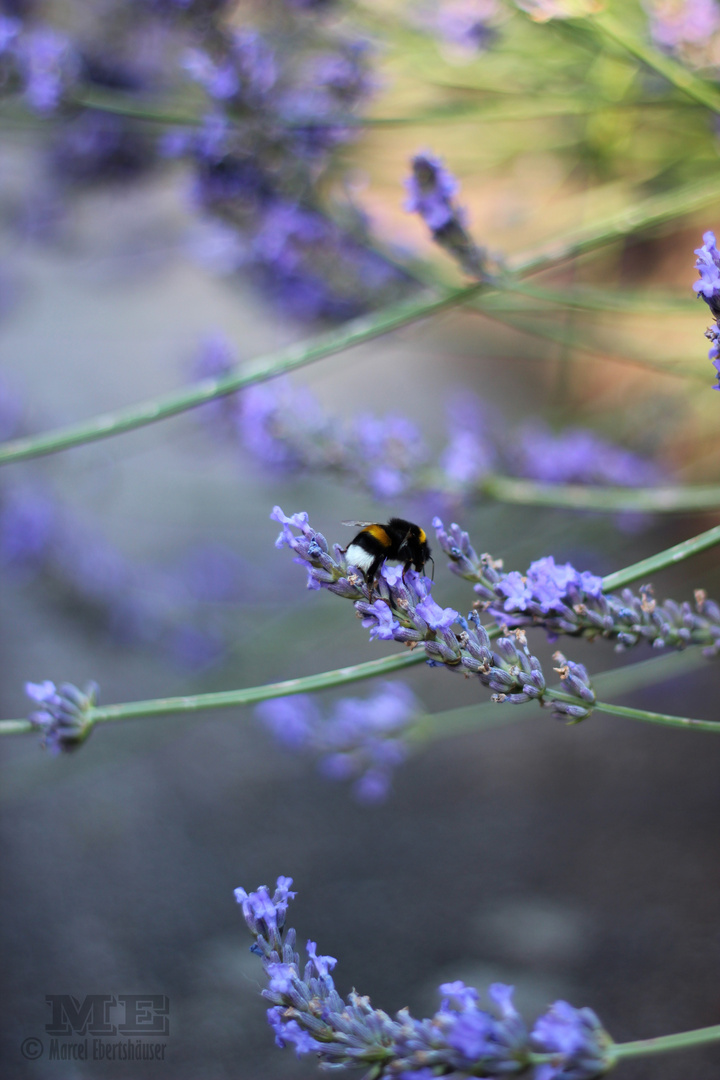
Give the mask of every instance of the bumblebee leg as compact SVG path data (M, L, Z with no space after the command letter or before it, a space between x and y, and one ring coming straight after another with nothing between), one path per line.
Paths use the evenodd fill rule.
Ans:
M379 554L374 559L367 571L365 576L368 587L370 603L372 601L374 588L380 567L384 560L384 554Z

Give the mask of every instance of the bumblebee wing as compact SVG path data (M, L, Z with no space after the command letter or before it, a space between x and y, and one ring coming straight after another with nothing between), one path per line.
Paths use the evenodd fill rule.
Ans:
M341 522L342 525L352 527L358 527L362 528L370 526L376 523L369 521L365 521L345 520Z
M408 546L408 542L412 534L410 529L408 531L397 549L399 553Z

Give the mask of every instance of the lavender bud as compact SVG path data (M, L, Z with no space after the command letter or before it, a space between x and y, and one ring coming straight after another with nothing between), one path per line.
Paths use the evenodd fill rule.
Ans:
M94 682L87 683L84 693L72 684L62 683L58 689L52 681L47 680L40 684L26 683L25 688L27 696L44 707L28 716L29 721L43 732L42 745L55 754L75 750L88 738L94 723L92 711L97 699L98 687Z

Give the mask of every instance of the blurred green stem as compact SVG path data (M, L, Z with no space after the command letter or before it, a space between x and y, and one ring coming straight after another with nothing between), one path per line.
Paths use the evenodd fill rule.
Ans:
M598 30L602 35L618 44L646 65L661 75L677 88L693 100L717 113L720 113L720 92L713 86L695 74L680 63L656 49L649 43L629 30L626 21L622 21L607 12L602 12L588 16L588 22Z
M440 296L402 303L347 323L342 327L305 344L296 344L250 363L220 379L206 379L188 388L40 435L7 441L0 449L0 465L41 456L126 432L175 415L253 384L299 368L439 312L471 301L480 290L493 287L489 282L479 282L468 286L447 290ZM645 200L568 236L555 240L539 251L508 261L513 274L526 275L538 272L648 227L657 225L690 212L719 197L715 179L685 186L670 193ZM511 489L506 486L503 501L513 501Z
M372 315L355 319L307 344L295 344L264 357L260 357L220 378L203 380L185 388L115 412L105 414L40 435L10 440L0 446L0 465L46 455L79 445L127 432L170 417L252 385L298 369L324 357L332 355L468 300L483 287L481 282L468 286L450 291L441 296L397 304Z
M520 478L489 474L480 481L479 490L482 495L504 503L541 506L562 509L616 512L672 513L717 510L720 506L720 485L672 486L645 488L633 488L547 483Z

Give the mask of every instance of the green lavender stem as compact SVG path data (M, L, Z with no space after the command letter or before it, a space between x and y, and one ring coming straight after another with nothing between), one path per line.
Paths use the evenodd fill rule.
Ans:
M687 487L677 485L647 488L635 488L545 483L520 478L489 474L480 482L480 493L497 501L511 504L543 506L551 508L608 512L628 511L632 512L673 513L719 509L720 505L720 485L698 485Z
M341 686L368 678L383 676L423 662L426 658L424 650L417 649L365 663L272 684L230 691L158 699L96 707L91 710L90 717L95 723L176 714L193 713L203 710L251 705L269 699ZM687 673L704 663L699 650L689 649L684 652L652 659L596 675L594 685L608 692L629 692L653 683L659 676L665 679ZM537 710L533 701L527 705L509 706L479 704L469 709L454 710L420 721L420 738L431 737L445 715L448 719L444 731L437 734L446 734L474 726L469 722L472 718L479 719L492 709L500 716L520 718L524 713ZM38 731L27 719L0 720L0 735L25 734ZM558 690L548 692L548 696L574 703L578 700ZM629 710L635 718L650 719L663 714L645 713L641 710ZM491 638L500 635L499 627L492 627L489 632ZM669 718L679 721L677 726L688 727L684 718ZM467 713L466 717L453 718L455 713ZM690 722L690 726L709 723L704 721ZM616 706L602 706L608 711Z
M698 730L720 733L720 721L709 721L692 718L675 716L597 701L594 706L594 710L605 713L639 720L656 724L686 729L690 728Z
M0 447L0 465L41 456L126 432L175 415L248 386L294 370L446 309L471 301L480 290L490 288L486 282L446 291L442 296L398 304L373 315L350 321L341 328L305 344L297 344L261 358L220 379L207 379L182 390L43 434L9 441ZM509 268L514 274L525 275L535 273L647 227L654 226L694 210L719 196L715 180L685 186L672 193L651 198L621 211L603 221L552 243L537 253L510 260ZM510 478L496 478L495 489L501 501L524 501L519 495L522 490ZM574 492L568 492L569 502L544 500L542 494L527 487L528 502L547 505L577 505ZM610 495L595 509L617 509L617 496ZM716 493L712 505L720 504L720 489L713 489ZM672 505L673 510L689 507ZM633 505L632 510L646 507ZM690 508L699 508L691 502Z
M340 686L368 678L387 675L425 661L424 650L414 650L364 663L267 685L228 691L156 699L97 707L90 710L90 718L94 723L195 712L210 709L253 705L265 700ZM27 720L0 720L0 735L25 733L38 730Z
M720 543L720 526L716 526L698 535L604 577L603 582L603 592L614 591L638 580L643 579L652 574Z
M600 31L602 35L618 44L646 65L660 74L678 89L694 101L710 109L716 113L720 113L720 94L716 88L695 74L680 63L657 50L650 44L628 30L627 25L606 12L601 12L587 17L590 24Z
M642 1056L699 1046L712 1042L720 1041L720 1024L685 1032L653 1038L617 1044L612 1048L616 1061L626 1058Z
M319 337L309 344L295 344L254 361L220 378L203 380L181 390L123 409L101 415L42 435L11 440L0 446L0 465L45 455L86 443L120 434L178 414L217 398L299 368L379 336L467 300L483 286L477 283L447 293L439 298L416 300L395 305L374 315L349 321L341 329Z

